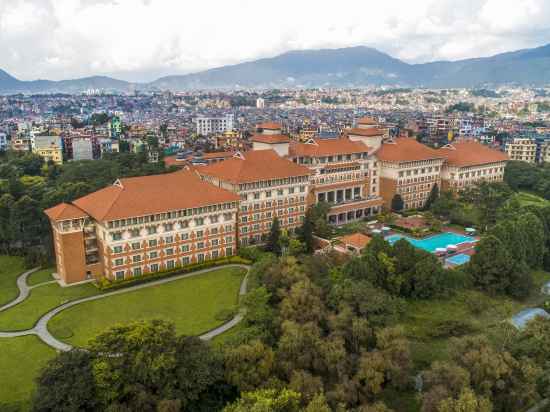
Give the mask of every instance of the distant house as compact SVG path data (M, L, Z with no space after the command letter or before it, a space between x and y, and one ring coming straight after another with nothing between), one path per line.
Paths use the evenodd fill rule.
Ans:
M353 234L341 236L336 238L336 242L334 246L334 250L342 253L351 254L360 254L363 250L371 241L371 237L368 236L361 233L353 233Z

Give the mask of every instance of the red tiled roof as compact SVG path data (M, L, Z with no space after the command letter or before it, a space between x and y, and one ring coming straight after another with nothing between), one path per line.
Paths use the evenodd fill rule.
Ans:
M509 160L508 156L504 153L498 150L490 148L476 141L462 141L458 142L455 142L449 145L445 146L437 151L445 158L450 165L461 167L479 165L498 162L503 162Z
M183 209L205 206L227 202L237 201L239 197L232 192L222 189L202 180L194 171L179 171L173 173L120 179L117 183L76 200L73 203L99 221L113 220L123 218L153 214Z
M371 117L363 117L359 119L358 119L356 123L358 124L365 125L378 125L378 123L376 120Z
M259 129L276 130L282 129L282 125L278 123L274 122L263 122L265 123L261 123L256 126L258 130Z
M380 149L376 153L377 157L383 161L398 162L416 161L434 159L442 159L445 157L438 151L418 142L413 138L397 138L392 141L383 143Z
M205 166L197 170L202 175L218 177L219 179L235 183L242 183L298 176L304 176L311 175L313 172L305 166L298 165L291 161L281 157L273 150L254 150L243 153L242 157L236 156L230 159L218 163Z
M270 144L288 143L290 142L290 138L288 136L284 135L254 135L251 140L255 142Z
M367 246L371 241L371 237L368 236L361 233L354 233L349 235L345 235L337 238L337 240L341 242L345 245L350 245L360 250Z
M384 135L384 131L378 128L372 127L374 128L357 128L345 129L343 133L345 134L343 135L355 135L368 137L375 136L382 136Z
M333 155L344 154L364 153L369 151L369 147L363 143L358 141L352 141L345 137L335 139L312 139L314 143L305 143L291 142L289 150L290 156L298 156L313 157Z
M56 221L69 220L83 218L88 216L84 211L75 206L71 204L61 203L57 205L44 211L44 213L48 216L50 220Z

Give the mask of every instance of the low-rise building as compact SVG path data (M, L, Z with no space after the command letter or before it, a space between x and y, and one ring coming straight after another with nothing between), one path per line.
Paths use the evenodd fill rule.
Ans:
M56 164L63 164L63 151L61 138L58 136L34 136L33 152L43 157L46 162L51 161Z
M516 137L505 143L505 151L508 156L510 160L515 160L522 161L530 163L536 163L536 156L537 146L535 140L531 138L521 137Z

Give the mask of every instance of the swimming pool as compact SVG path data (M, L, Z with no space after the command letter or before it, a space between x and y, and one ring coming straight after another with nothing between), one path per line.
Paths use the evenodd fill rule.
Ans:
M446 259L446 262L451 264L455 266L459 266L464 264L470 261L470 256L465 254L458 254L453 256Z
M386 241L393 245L397 241L401 239L405 239L414 246L429 252L434 253L437 248L445 248L449 245L457 245L463 243L467 243L476 242L476 239L469 236L462 235L451 232L446 232L421 239L417 239L399 234L395 234L385 237Z

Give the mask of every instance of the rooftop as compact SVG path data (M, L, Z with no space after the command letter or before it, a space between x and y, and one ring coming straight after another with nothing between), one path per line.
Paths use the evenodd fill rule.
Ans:
M284 135L254 135L251 140L254 142L264 143L269 144L275 144L288 143L290 142L290 138L288 136Z
M449 164L460 167L507 161L508 157L506 154L498 150L487 147L487 146L475 141L461 141L459 142L455 142L445 146L438 150L441 155L446 158Z
M313 172L305 166L298 165L291 161L281 157L273 150L254 150L242 153L238 153L233 157L224 161L206 166L197 169L201 175L212 176L233 183L243 183L299 176L304 176L311 175Z
M377 156L381 161L396 162L400 162L417 161L433 159L442 159L445 157L438 151L420 143L413 138L397 138L392 141L385 142L377 152Z
M384 131L378 128L374 127L372 128L354 128L346 129L344 130L344 134L349 135L355 135L367 137L378 136L382 136L384 135Z
M81 209L98 221L105 221L137 216L141 216L171 211L236 201L239 199L237 195L224 189L219 188L202 180L195 172L182 170L174 173L120 179L112 185L73 201L74 205Z
M277 130L278 130L282 129L282 125L280 123L272 122L266 122L256 125L257 129Z
M88 216L84 211L77 207L71 204L65 203L61 203L57 205L44 211L44 213L48 216L50 220L55 221L69 220L83 218Z
M369 147L363 143L358 141L352 141L346 137L342 137L337 139L312 139L305 143L291 142L289 150L289 155L293 157L297 156L312 157L327 156L332 155L345 154L364 153L369 151Z
M361 250L368 245L372 238L368 236L361 233L352 233L354 234L345 235L337 238L337 240L345 245L349 245L354 247L359 250Z

